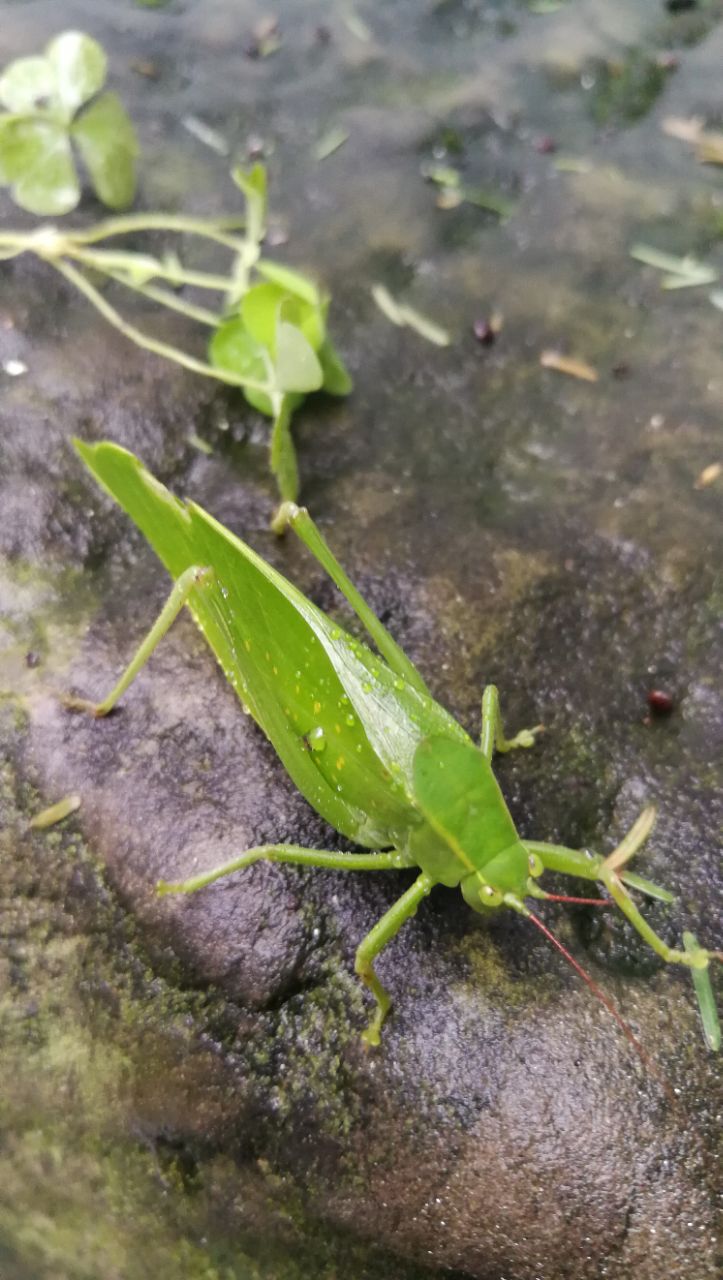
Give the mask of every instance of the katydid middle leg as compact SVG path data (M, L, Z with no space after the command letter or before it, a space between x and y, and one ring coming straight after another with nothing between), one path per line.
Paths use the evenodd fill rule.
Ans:
M397 850L360 854L355 854L306 848L283 844L255 847L217 867L177 883L159 882L156 889L159 894L192 893L226 875L263 860L333 870L372 871L398 869L406 865L406 859ZM414 915L421 901L429 894L436 881L423 871L412 885L389 909L364 938L356 952L355 969L377 1000L377 1010L362 1038L370 1045L379 1045L381 1027L391 1004L391 998L377 976L373 961L406 921Z
M511 740L505 737L499 702L499 694L496 686L491 684L484 689L482 704L482 726L480 747L487 760L491 761L494 751L504 753L519 747L530 747L534 745L536 735L543 731L543 726L539 725L532 729L522 729Z
M165 635L188 600L192 592L213 576L213 570L193 565L186 569L175 582L168 598L157 619L142 641L117 683L106 698L97 703L69 695L63 698L64 705L71 710L86 711L97 717L103 717L111 711L149 658L160 641Z

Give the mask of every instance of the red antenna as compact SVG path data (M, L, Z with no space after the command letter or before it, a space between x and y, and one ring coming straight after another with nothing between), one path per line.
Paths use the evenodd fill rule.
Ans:
M658 1080L672 1104L677 1106L677 1100L669 1083L622 1016L616 1005L604 992L561 942L534 912L527 908L525 914L557 949L587 985L593 994L612 1016L648 1071Z
M609 908L615 905L612 899L604 898L592 898L580 897L549 893L545 893L544 900L570 904L588 905L592 906Z

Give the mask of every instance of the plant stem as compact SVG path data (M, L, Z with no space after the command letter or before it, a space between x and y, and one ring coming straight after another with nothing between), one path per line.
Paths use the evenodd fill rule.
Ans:
M60 274L83 294L109 323L137 346L170 360L189 370L233 386L244 387L269 395L270 389L267 384L248 378L235 377L232 373L219 370L170 345L149 336L124 320L120 314L76 267L59 258L48 259Z
M87 230L72 231L72 239L79 244L89 244L111 237L143 231L159 230L200 236L216 242L238 253L245 242L225 232L224 227L232 229L235 224L242 228L245 224L245 218L214 220L205 220L179 215L159 213L142 213L103 220Z
M168 290L148 284L137 283L131 278L118 271L108 269L105 273L112 280L162 305L191 319L215 329L222 323L223 316L191 303Z
M179 265L165 266L162 261L156 260L152 275L168 280L177 285L186 285L226 293L229 286L229 277L188 270ZM66 255L92 268L107 272L110 265L113 269L123 269L123 259L128 258L130 268L132 261L132 255L120 255L112 251L87 250L70 242L64 247Z

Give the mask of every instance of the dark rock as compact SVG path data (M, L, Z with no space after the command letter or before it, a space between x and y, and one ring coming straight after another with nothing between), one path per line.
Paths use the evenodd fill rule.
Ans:
M92 1240L92 1274L192 1280L229 1273L280 1280L419 1280L428 1275L520 1280L714 1280L713 1211L719 1082L705 1051L687 975L665 969L613 914L547 907L545 917L619 1005L679 1095L675 1108L563 961L518 918L472 916L459 895L437 889L379 962L396 1002L379 1052L365 1054L358 1038L370 1005L351 972L356 943L410 880L408 875L348 876L261 865L189 899L156 898L154 882L217 863L250 844L279 839L326 847L337 839L301 800L187 617L178 622L112 717L97 723L62 711L58 692L105 693L164 600L169 585L146 546L79 466L68 439L110 437L138 452L165 483L203 503L325 606L348 618L317 567L290 538L278 543L267 530L274 499L261 422L236 396L128 346L37 262L1 263L2 303L23 333L28 374L3 385L0 440L0 607L3 616L1 813L3 1034L0 1235L11 1280L85 1276L77 1260ZM674 907L651 906L650 919L672 941L688 927L713 944L722 910L713 760L721 716L714 690L716 512L692 483L718 448L720 363L706 298L654 294L620 249L674 208L682 244L700 239L700 202L680 197L691 168L650 119L598 147L599 172L531 191L506 227L475 221L453 235L421 193L414 157L448 98L428 71L444 53L462 120L489 118L478 52L494 60L499 106L540 116L543 58L532 14L504 43L482 24L470 44L449 32L437 47L392 14L379 60L339 71L336 40L313 82L283 54L249 69L224 11L129 11L118 35L114 7L98 5L98 31L120 68L137 55L179 59L184 76L145 83L134 110L144 141L145 204L232 208L219 162L171 124L185 111L228 121L228 138L276 137L271 207L290 218L289 262L315 267L334 295L330 325L357 378L347 402L310 401L295 422L305 497L346 567L445 703L475 732L483 683L498 682L508 725L546 723L537 749L499 761L500 782L523 834L609 850L646 801L658 804L659 822L639 870L678 893ZM469 317L480 297L504 298L505 341L488 363L470 342L439 352L369 309L368 286L378 262L404 263L410 297L432 315ZM552 315L574 349L601 369L626 360L627 383L542 379L536 359ZM298 133L342 106L353 118L356 165L310 173ZM686 56L665 111L701 109L718 86L720 30ZM686 695L653 734L639 723L652 655ZM545 97L545 125L588 155L595 126L563 94ZM530 155L502 125L482 132L474 181L493 183L502 148L506 171ZM26 816L73 790L83 805L64 827L30 835ZM36 26L11 52L40 48L48 6L8 9ZM201 353L204 342L173 321L162 333ZM154 316L129 294L118 303L146 327ZM188 444L192 432L214 440L210 459ZM83 6L72 4L66 21L82 26ZM162 148L151 129L165 120Z

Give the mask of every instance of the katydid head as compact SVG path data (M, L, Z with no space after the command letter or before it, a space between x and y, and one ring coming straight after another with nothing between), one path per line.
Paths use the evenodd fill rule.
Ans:
M504 895L510 893L520 898L525 896L531 869L529 853L521 841L487 757L473 743L440 735L433 735L422 740L416 749L413 762L413 786L416 805L435 837L434 865L426 866L425 849L419 842L420 865L445 883L460 884L466 900L478 912L503 905ZM441 862L445 875L439 874Z
M462 879L460 887L466 902L474 910L483 914L487 910L515 904L525 896L528 890L529 861L527 853L521 842L517 841L484 864L483 869L471 872Z
M539 855L532 853L519 838L489 763L484 754L471 744L435 736L423 740L416 750L413 765L415 799L429 826L448 850L449 861L460 869L456 879L468 904L479 913L505 906L528 918L561 953L615 1020L648 1069L659 1076L654 1064L614 1004L538 916L522 901L529 893L530 884L541 872L543 865Z
M468 905L477 912L483 913L487 910L499 908L504 905L504 895L502 891L486 881L480 873L474 872L465 877L460 884L461 891Z

